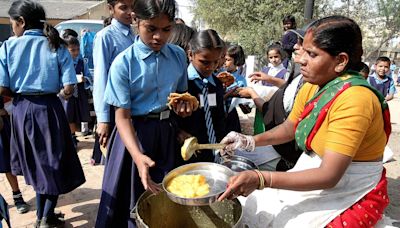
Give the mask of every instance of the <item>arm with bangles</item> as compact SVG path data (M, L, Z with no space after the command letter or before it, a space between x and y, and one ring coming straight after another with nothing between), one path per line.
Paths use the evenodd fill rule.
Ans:
M154 193L158 192L161 190L159 186L151 179L149 172L149 168L156 165L154 161L150 158L142 153L139 147L138 139L136 135L136 132L132 123L131 115L131 111L127 109L121 108L116 108L115 115L116 125L121 138L126 148L131 156L137 167L141 181L143 185L145 190L149 190Z
M327 150L323 156L321 165L319 167L300 171L292 172L253 171L246 171L242 172L238 175L231 178L227 189L223 195L217 200L221 201L225 199L225 198L230 199L234 198L239 195L247 196L257 189L262 189L266 187L281 189L300 191L308 191L333 188L341 179L352 160L350 156ZM260 172L261 178L259 175Z

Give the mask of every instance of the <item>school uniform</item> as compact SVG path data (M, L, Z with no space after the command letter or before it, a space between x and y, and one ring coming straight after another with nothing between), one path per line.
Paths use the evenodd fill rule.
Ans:
M207 86L209 97L213 95L213 99L208 99L211 113L212 121L215 133L216 141L219 142L226 134L224 103L223 97L224 95L224 90L221 82L213 75L206 78L208 81ZM183 118L179 118L179 128L196 137L199 143L210 143L207 130L204 107L199 107L199 109L193 112L191 116ZM204 83L202 78L191 63L188 68L188 92L199 100L202 100L202 90L204 86ZM214 162L214 154L210 151L203 151L196 156L194 156L187 162L183 162L183 158L179 157L180 164L198 162Z
M150 176L155 183L160 183L165 175L174 168L176 145L176 131L175 122L171 112L169 118L164 111L168 111L167 105L167 98L171 92L182 92L187 90L186 53L176 45L167 44L158 52L154 51L138 39L134 44L117 56L110 68L110 75L105 92L104 99L109 105L130 110L132 117L132 123L135 129L137 138L143 153L149 157L155 162L156 166L149 169ZM110 139L104 175L101 199L96 223L96 227L134 227L135 221L129 218L130 211L135 205L139 197L144 191L138 171L117 130L115 129Z
M282 79L287 80L287 78L285 78L287 74L287 69L283 66L285 65L281 64L277 66L276 67L271 65L272 66L269 66L263 67L262 72L271 76ZM265 86L275 86L274 84L262 81L264 82L261 83Z
M81 122L89 122L89 111L88 96L87 92L85 88L85 82L80 82L75 85L73 96L68 99L64 99L63 97L59 97L62 103L69 123L76 123L79 127ZM77 75L81 75L85 77L90 77L90 73L84 61L81 57L76 57L78 58L73 59L74 68Z
M369 84L379 91L385 98L388 94L393 94L397 93L394 83L394 80L390 77L386 76L382 79L378 78L380 77L375 74L377 73L373 73L373 74L369 76L367 80Z
M104 101L104 92L106 88L108 77L109 69L116 56L131 45L136 40L130 25L121 24L117 19L112 19L111 24L98 32L94 38L93 47L93 56L95 56L93 60L94 68L93 93L93 100L97 123L109 123L111 131L115 126L114 108L105 102ZM94 161L100 164L101 152L98 137L96 137L92 158L98 158Z
M241 133L241 128L240 121L236 108L233 108L229 113L229 109L231 105L232 101L232 97L228 97L225 101L226 119L226 132L234 131L237 132ZM231 73L235 78L235 82L226 89L227 92L235 88L236 87L246 87L247 83L245 78L241 73L239 69Z
M85 182L84 175L72 141L70 129L60 101L56 95L60 89L60 85L76 84L76 78L70 54L65 47L61 47L55 51L50 50L48 41L41 30L26 30L22 36L4 43L0 50L0 86L9 88L15 95L13 102L13 111L11 119L11 170L14 175L23 174L27 184L31 185L38 194L57 195L69 192L76 188Z
M0 119L1 117L3 122L3 126L0 132L0 173L6 173L11 172L10 157L10 142L11 128L10 119L8 115L2 115L4 116L0 116ZM0 96L0 109L4 109L4 104L3 97Z

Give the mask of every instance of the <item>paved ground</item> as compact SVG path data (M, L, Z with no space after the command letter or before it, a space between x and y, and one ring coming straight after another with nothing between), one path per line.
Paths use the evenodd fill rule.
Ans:
M66 227L94 227L94 223L96 216L101 188L103 166L90 166L89 159L91 153L90 149L93 143L93 139L89 137L87 138L80 138L82 141L78 145L80 159L87 179L86 183L71 193L61 196L56 210L59 210L66 214ZM397 95L394 100L389 103L391 109L391 113L393 132L389 142L389 147L394 151L394 159L385 165L389 183L389 193L391 202L385 213L393 219L400 220L400 136L400 99ZM26 214L21 215L17 214L14 206L10 205L9 209L10 211L12 226L16 228L21 227L32 227L35 220L35 197L33 189L29 186L25 185L23 178L19 178L20 187L26 201L32 206L31 211ZM5 197L6 201L12 204L11 190L4 175L0 175L0 193ZM251 121L252 115L245 116L241 115L244 121ZM244 126L248 132L249 125ZM400 226L400 222L394 225Z

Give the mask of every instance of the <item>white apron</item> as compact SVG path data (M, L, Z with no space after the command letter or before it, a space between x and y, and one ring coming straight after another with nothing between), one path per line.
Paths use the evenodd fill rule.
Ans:
M380 180L383 168L382 162L352 162L341 179L335 187L327 190L299 191L272 189L257 190L247 197L238 197L243 206L243 223L249 227L272 227L277 228L288 227L324 227L336 217L359 200L374 188ZM293 169L289 170L288 172L296 171L319 167L321 163L321 158L314 153L310 155L303 153Z

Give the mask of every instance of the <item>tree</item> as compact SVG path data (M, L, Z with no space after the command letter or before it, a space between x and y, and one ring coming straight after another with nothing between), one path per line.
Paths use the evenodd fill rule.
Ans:
M342 4L337 4L337 1L333 0L317 0L316 18L334 14L339 14L347 16L355 20L359 24L363 34L364 59L369 59L372 53L374 53L394 38L399 37L400 33L400 18L399 14L400 10L400 0L372 0L368 1L360 0L341 0Z
M214 29L226 40L240 44L244 49L247 54L264 54L265 46L273 42L280 40L283 31L282 26L282 18L287 15L295 15L297 23L301 25L303 21L304 0L285 1L281 0L196 0L194 9L195 19L204 21L210 28Z

